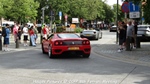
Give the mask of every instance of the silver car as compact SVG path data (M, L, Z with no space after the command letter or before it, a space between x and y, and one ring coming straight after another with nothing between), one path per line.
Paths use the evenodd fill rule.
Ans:
M97 40L102 38L102 31L98 29L93 29L91 30L84 30L81 32L80 33L80 37L85 38L89 38Z
M139 36L143 36L150 37L150 25L138 25L138 29L137 34Z
M139 39L142 41L150 41L150 25L138 25L137 34L138 37L142 37Z

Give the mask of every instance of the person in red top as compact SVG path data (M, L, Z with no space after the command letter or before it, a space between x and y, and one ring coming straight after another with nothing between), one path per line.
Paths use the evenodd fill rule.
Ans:
M47 39L47 29L45 24L44 27L42 30L43 34L43 38Z
M30 39L32 44L32 46L36 47L35 38L33 27L32 25L31 28L29 30Z

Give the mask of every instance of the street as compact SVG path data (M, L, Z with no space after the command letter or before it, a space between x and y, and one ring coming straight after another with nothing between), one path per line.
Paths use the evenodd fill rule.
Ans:
M63 57L51 59L49 59L47 54L42 54L41 47L39 46L33 49L33 48L28 49L20 51L10 52L12 53L6 53L0 54L0 84L150 84L150 67L134 63L125 62L125 61L111 59L107 57L105 57L100 54L94 52L94 50L97 46L97 44L100 49L102 44L103 45L115 39L115 32L111 32L111 33L105 30L104 29L102 39L96 40L91 40L92 50L90 57L91 58L71 57Z

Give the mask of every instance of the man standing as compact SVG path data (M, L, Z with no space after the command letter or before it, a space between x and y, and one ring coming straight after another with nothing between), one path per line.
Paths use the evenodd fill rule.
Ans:
M29 32L28 34L28 28L26 27L28 27L27 23L23 29L23 33L24 41L24 46L25 46L29 45L27 44Z
M52 29L53 27L53 33L56 33L57 29L55 22L54 23Z
M138 22L135 21L134 24L134 48L138 47L136 45L137 32L137 30L138 26L137 28Z
M4 51L10 51L8 50L9 40L9 35L11 31L10 32L9 25L7 23L6 26L3 32L5 32L4 39Z
M126 50L131 50L133 47L134 49L134 37L133 39L134 35L134 26L133 26L131 21L128 22L127 31L127 43L126 48L127 46ZM129 47L130 45L130 48Z

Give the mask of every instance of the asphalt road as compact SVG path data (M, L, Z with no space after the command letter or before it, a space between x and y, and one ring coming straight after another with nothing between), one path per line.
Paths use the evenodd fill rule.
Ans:
M77 57L62 57L53 59L49 59L47 55L46 54L42 54L40 47L35 48L37 49L33 49L22 51L4 54L0 54L0 84L150 84L150 67L143 66L136 64L132 64L115 60L106 58L93 52L92 52L90 57L89 59L85 58ZM114 33L112 33L104 32L103 38L98 41L91 41L92 49L94 46L94 44L103 44L108 41L112 38L116 39ZM102 41L102 40L102 39L106 41Z

